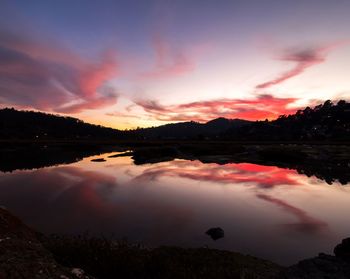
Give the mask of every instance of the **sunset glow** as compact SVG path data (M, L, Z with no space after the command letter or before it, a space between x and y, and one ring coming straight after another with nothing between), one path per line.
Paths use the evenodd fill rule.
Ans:
M156 0L138 1L39 1L5 0L0 3L0 107L36 110L76 117L85 121L121 129L152 126L184 121L194 121L205 122L219 117L255 120L274 119L283 114L290 114L306 106L313 106L326 100L350 99L350 39L349 20L350 2L317 0L303 1L206 1L160 1Z

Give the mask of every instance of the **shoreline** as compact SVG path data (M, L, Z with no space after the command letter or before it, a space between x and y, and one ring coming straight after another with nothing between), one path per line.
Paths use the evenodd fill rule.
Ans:
M69 279L118 278L224 278L239 279L243 278L260 279L287 279L350 278L350 239L343 240L342 244L336 246L334 256L321 253L314 258L303 260L296 264L288 267L284 267L267 260L234 252L201 247L197 248L183 248L172 246L164 246L153 248L146 248L140 245L133 245L123 241L111 241L101 237L52 235L46 236L30 228L4 208L0 208L0 278L52 278Z
M178 142L166 142L163 141L133 144L126 144L116 143L112 144L88 142L80 143L76 142L64 143L60 142L46 143L38 143L28 142L20 144L15 142L1 145L0 150L0 171L9 172L19 169L36 169L53 165L74 163L90 156L101 155L110 152L128 152L124 154L115 156L130 156L136 165L164 162L176 159L197 160L203 163L214 163L222 165L232 163L248 163L280 167L295 170L299 173L320 178L330 184L337 181L344 185L350 182L350 145L335 145L322 144L317 145L307 144L298 145L292 144L273 144L265 142L265 144L254 144L250 143L240 144L213 142L194 142L190 141Z

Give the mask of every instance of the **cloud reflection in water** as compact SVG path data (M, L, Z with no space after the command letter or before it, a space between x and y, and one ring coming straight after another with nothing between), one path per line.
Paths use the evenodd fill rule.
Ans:
M127 237L132 241L141 241L149 245L171 245L194 246L212 245L216 248L229 249L264 257L281 262L291 262L322 250L326 252L325 238L334 237L329 235L330 228L329 219L320 219L321 213L314 217L315 211L311 203L305 204L298 202L298 198L309 195L314 188L324 185L311 184L306 177L299 174L295 171L271 166L263 166L251 164L204 164L197 161L178 160L151 165L134 166L129 158L111 158L100 164L92 163L89 158L71 165L46 168L30 171L17 171L12 173L0 174L0 197L2 204L35 228L44 232L69 233L81 233L87 231L108 236L113 233L116 237ZM225 238L214 244L210 243L204 233L209 227L220 226L225 230ZM291 239L298 239L301 242L296 245Z

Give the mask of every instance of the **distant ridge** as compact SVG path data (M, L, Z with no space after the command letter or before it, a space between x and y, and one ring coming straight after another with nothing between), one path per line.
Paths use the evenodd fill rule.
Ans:
M307 107L302 110L298 110L295 114L289 115L281 115L278 119L271 121L256 121L247 126L236 129L229 129L222 138L237 140L281 141L350 141L350 104L344 100L340 100L336 105L329 100L322 104L318 105L313 108Z
M119 130L108 128L102 126L85 123L85 122L76 118L60 116L46 113L30 111L21 111L10 108L0 109L0 139L24 139L28 140L61 139L77 140L104 139L118 139L124 134Z
M268 141L305 141L309 140L324 141L350 141L350 103L342 100L335 105L329 100L313 108L308 107L291 115L283 115L272 121L251 121L240 119L227 119L222 117L214 119L205 123L200 123L192 121L162 125L157 127L143 128L124 131L86 123L76 118L59 116L40 112L28 111L19 111L12 108L0 109L0 139L21 139L32 140L43 139L58 140L62 139L75 140L182 140L190 139L197 140L211 140Z
M220 117L222 118L217 118L206 123L202 123L191 121L164 125L156 127L146 128L136 130L135 133L139 136L145 139L186 139L191 138L195 139L216 138L229 129L234 129L248 125L252 123L251 121L238 119L228 119Z

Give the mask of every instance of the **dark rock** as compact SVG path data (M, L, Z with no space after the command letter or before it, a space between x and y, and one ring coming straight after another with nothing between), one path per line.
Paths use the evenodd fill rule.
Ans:
M38 239L38 234L24 224L17 218L4 209L0 208L0 278L14 279L21 278L26 278L49 279L49 278L66 279L81 278L88 279L92 277L86 275L81 272L78 274L76 269L72 270L62 266L55 261L51 253L45 249L41 242Z
M218 227L214 228L210 228L207 232L206 230L206 234L210 236L213 240L216 240L224 237L224 230L222 228Z
M279 278L284 279L325 279L323 278L332 279L350 279L350 238L342 239L342 243L337 245L334 249L335 256L320 253L317 257L300 261L300 262L282 271Z
M343 239L341 243L337 245L334 249L334 253L336 257L343 259L347 261L350 261L350 238L345 238L347 239Z
M350 265L345 261L334 256L322 254L318 255L320 256L314 258L303 260L296 264L286 269L281 272L280 279L337 279L350 279Z
M96 158L98 159L93 159L90 161L95 162L103 162L107 161L103 158Z

